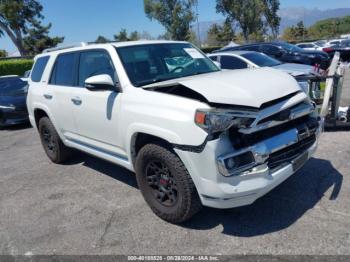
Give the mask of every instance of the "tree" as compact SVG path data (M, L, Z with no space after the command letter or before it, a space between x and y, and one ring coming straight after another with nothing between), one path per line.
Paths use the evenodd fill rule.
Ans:
M270 27L273 32L273 34L277 34L280 22L280 18L278 17L277 12L279 9L279 0L217 0L216 5L216 12L221 13L233 22L237 21L238 24L242 30L242 34L246 42L250 40L260 39L264 35L266 31L266 26Z
M95 41L95 43L107 43L111 41L107 38L103 36L99 35Z
M236 37L235 32L233 29L232 23L230 20L226 19L223 25L213 24L211 28L209 29L208 34L208 44L214 46L226 44L231 41L233 41Z
M0 57L7 57L8 54L6 50L0 50Z
M282 37L282 39L288 42L291 42L296 40L296 31L294 26L290 26L292 27L287 27L284 31Z
M60 37L49 38L48 34L51 24L47 26L43 26L40 21L44 18L41 13L43 8L41 4L36 0L0 0L0 37L5 32L17 48L21 55L24 56L29 54L33 51L40 50L44 48L53 47L64 40ZM36 40L40 38L40 42L37 46L35 40L28 39L33 36Z
M269 26L272 34L273 38L277 39L279 32L279 30L281 19L277 14L278 11L280 7L280 3L279 0L263 0L263 10L267 25Z
M154 38L149 32L145 31L143 31L140 35L140 39L147 40L153 40Z
M62 37L52 37L54 38L49 37L49 30L51 27L51 23L47 26L42 26L38 21L33 28L27 30L27 34L28 35L23 38L23 45L27 55L34 55L40 53L45 49L57 46L58 44L63 42L64 38Z
M136 31L131 32L131 33L129 36L126 29L121 29L119 33L115 35L114 34L114 38L117 42L134 41L139 40L140 38L140 34Z
M296 26L293 26L286 28L283 34L282 38L287 41L300 41L304 40L309 37L308 35L308 31L305 27L303 21L299 21Z
M114 39L119 42L128 41L129 41L128 34L126 30L127 29L121 29L119 33L115 35L114 34Z
M151 40L155 38L148 32L147 31L143 31L140 35L140 39L147 40Z
M195 4L197 4L197 0L144 0L144 9L147 17L151 20L155 19L156 20L165 27L166 30L171 39L176 40L189 40L191 37L191 24L195 19L196 17L192 9Z
M137 31L133 31L133 33L132 31L129 37L129 41L136 41L140 39L140 35Z
M316 22L315 24L308 28L308 33L310 38L315 39L324 39L329 38L338 37L342 34L348 34L350 31L350 16L344 16L346 17L338 18L332 18Z

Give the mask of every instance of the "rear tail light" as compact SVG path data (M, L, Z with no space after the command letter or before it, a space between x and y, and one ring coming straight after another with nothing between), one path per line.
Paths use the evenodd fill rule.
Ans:
M325 52L329 52L333 51L333 49L329 47L325 48L323 48L324 53Z

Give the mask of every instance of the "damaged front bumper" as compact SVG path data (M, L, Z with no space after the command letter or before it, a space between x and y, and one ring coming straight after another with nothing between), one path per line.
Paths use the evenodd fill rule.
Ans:
M277 186L301 168L316 150L318 138L323 128L323 121L318 118L317 125L302 125L261 141L249 147L237 151L232 147L231 142L228 136L223 136L216 140L208 142L204 150L200 153L188 152L177 150L176 151L188 169L195 183L203 205L218 208L231 208L250 204Z

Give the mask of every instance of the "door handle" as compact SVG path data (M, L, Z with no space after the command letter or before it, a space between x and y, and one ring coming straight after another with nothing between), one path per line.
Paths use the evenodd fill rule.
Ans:
M50 100L54 97L53 96L48 94L45 94L43 95L45 99Z
M78 97L74 97L76 98L72 98L71 100L73 103L73 104L77 105L81 105L82 104L82 100Z

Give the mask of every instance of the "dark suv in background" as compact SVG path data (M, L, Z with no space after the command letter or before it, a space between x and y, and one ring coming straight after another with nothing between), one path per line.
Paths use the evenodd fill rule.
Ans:
M324 52L315 50L305 50L294 45L288 43L282 42L273 42L269 43L258 43L246 45L224 48L219 51L232 51L241 50L254 51L264 53L283 62L290 63L297 63L301 64L314 65L318 64L323 69L327 69L330 64L330 58L328 54Z

